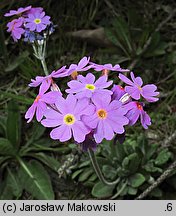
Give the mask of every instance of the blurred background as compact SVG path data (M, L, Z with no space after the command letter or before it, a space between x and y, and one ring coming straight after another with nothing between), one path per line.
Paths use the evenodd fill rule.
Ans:
M49 0L31 1L1 0L0 5L0 127L0 199L111 199L134 199L154 182L175 159L176 117L176 12L176 2L171 0L146 0L142 1L136 0L115 0L65 0L59 1ZM105 63L120 64L122 68L130 68L137 75L141 76L145 83L153 83L158 86L160 93L160 99L157 103L146 105L146 109L152 119L152 124L146 132L139 124L127 129L127 135L124 144L103 142L97 152L97 157L103 172L107 179L113 180L119 177L119 183L113 187L103 185L98 179L94 172L87 154L82 152L74 143L60 143L49 139L49 131L35 121L27 125L24 115L36 94L36 90L28 87L29 80L39 75L43 75L42 68L39 61L33 55L31 45L22 41L15 43L6 31L6 26L10 19L3 16L10 10L28 6L43 7L47 15L51 16L52 21L57 27L55 32L51 35L47 45L47 64L50 71L55 70L62 66L77 62L84 56L90 56L92 61L98 63ZM176 199L176 173L172 172L161 184L144 198L148 199ZM61 88L65 88L68 78L63 78L58 84ZM109 75L117 85L118 77L114 73Z

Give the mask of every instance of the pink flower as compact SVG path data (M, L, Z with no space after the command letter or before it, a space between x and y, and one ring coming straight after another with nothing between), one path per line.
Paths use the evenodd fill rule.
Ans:
M28 18L25 19L26 24L25 26L27 29L28 27L30 31L34 31L37 30L35 31L40 32L45 29L46 29L47 25L48 25L52 22L48 21L50 20L50 17L49 16L45 16L45 12L37 13L39 12L32 14L28 14Z
M20 18L12 20L12 21L7 24L8 30L6 31L11 32L11 36L13 37L14 41L16 41L21 38L21 36L25 31L21 26L23 25L24 19L25 18L20 17Z
M129 120L129 125L134 125L137 121L139 118L140 116L141 123L144 128L147 129L150 124L151 126L151 120L149 116L143 109L143 107L141 103L137 102L131 102L129 103L125 105L124 104L124 108L128 110L127 114L126 115L126 116Z
M76 97L79 98L84 98L103 97L107 95L110 96L112 93L112 91L104 88L106 88L110 86L113 82L114 81L107 81L108 77L104 75L105 76L101 76L98 80L95 81L95 77L92 73L88 73L85 77L81 75L80 74L77 78L77 80L73 80L69 82L68 81L68 86L71 88L66 90L67 93L76 93Z
M56 91L45 93L40 87L39 93L34 101L34 102L31 106L27 111L25 115L25 118L28 119L27 123L29 123L33 118L36 111L36 118L38 122L40 122L44 114L47 109L47 104L54 104L58 97L62 96L61 95L58 91Z
M28 85L31 87L36 87L40 85L41 83L41 87L44 92L46 92L50 87L52 83L53 85L53 78L57 78L59 77L61 73L65 71L66 66L61 67L59 70L56 71L53 71L50 75L46 76L37 76L35 80L33 79L31 79L31 83Z
M119 74L119 78L125 83L129 85L125 87L125 91L133 98L137 100L139 100L141 95L149 102L155 102L159 100L159 98L154 97L156 96L160 93L155 91L157 90L157 87L153 84L149 84L142 87L143 83L142 79L139 77L135 77L133 73L133 72L130 73L132 81L122 74Z
M56 127L51 131L50 135L53 140L58 139L62 142L64 142L68 140L73 136L74 140L79 143L83 142L85 140L85 136L89 133L90 133L90 128L87 127L82 121L82 115L86 115L90 116L94 111L94 107L91 105L89 105L89 101L87 99L77 100L76 97L70 94L71 95L68 95L66 99L59 97L57 101L55 102L56 108L56 110L50 109L45 113L45 115L46 119L42 120L41 124L47 127Z
M77 63L79 64L71 64L65 73L62 73L62 77L69 76L73 73L75 72L76 73L82 71L86 71L90 69L91 68L93 67L89 65L88 64L90 60L90 57L84 57Z
M101 143L102 139L104 138L108 140L110 140L114 137L114 133L120 134L124 133L124 125L128 125L129 121L125 115L127 111L122 107L120 102L115 100L111 102L111 98L109 97L103 98L103 100L102 101L99 97L93 99L93 102L95 105L96 110L94 114L90 116L83 116L83 122L88 126L93 129L94 129L94 133L93 135L97 143Z
M9 10L11 11L7 13L3 16L10 17L8 16L18 15L23 13L31 9L31 6L28 6L24 8L22 7L17 10Z

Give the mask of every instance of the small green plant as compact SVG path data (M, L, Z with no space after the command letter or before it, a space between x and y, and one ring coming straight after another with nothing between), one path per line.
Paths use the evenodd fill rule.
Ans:
M168 149L164 149L157 153L158 144L149 144L147 139L144 134L138 137L128 138L123 144L117 143L112 143L108 146L106 141L104 142L101 149L97 154L97 160L102 170L104 176L110 181L117 179L119 179L116 185L108 186L99 181L94 171L90 161L87 159L86 163L84 159L79 165L77 169L72 173L72 178L92 188L92 196L99 198L110 198L114 199L117 198L121 199L129 198L133 199L135 197L153 183L158 176L162 173L164 168L168 161L172 159L172 153ZM162 191L157 187L149 196L156 197L162 197Z

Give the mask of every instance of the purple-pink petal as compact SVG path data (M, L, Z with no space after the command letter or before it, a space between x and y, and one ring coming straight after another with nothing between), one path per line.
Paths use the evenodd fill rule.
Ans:
M76 123L72 125L72 129L74 140L79 143L83 142L85 139L86 134L87 134L91 131L82 123L84 122L78 121Z
M122 74L119 74L119 79L120 79L125 83L132 86L134 85L132 81Z
M125 90L130 96L136 100L139 100L140 98L140 94L141 92L138 87L134 86L127 86L126 85Z
M35 103L33 103L27 111L25 115L25 119L28 119L27 123L28 123L33 119L35 112L37 104Z
M148 126L152 125L151 124L151 120L149 115L143 110L142 109L141 113L140 117L141 115L141 122L142 126L146 129L148 129Z
M71 128L66 125L64 125L64 124L52 130L50 134L51 138L55 140L59 139L61 142L64 142L70 139L72 135L71 130Z

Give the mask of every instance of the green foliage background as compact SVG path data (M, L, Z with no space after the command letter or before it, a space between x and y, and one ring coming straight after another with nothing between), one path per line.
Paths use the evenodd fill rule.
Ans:
M141 1L127 0L123 1L103 0L74 0L57 1L51 0L31 1L1 0L0 5L0 124L0 199L93 199L97 198L116 199L134 199L148 187L153 184L156 180L175 159L176 98L176 38L176 14L170 17L174 13L175 1L153 1L149 0ZM146 83L156 83L160 92L160 101L154 104L146 105L146 109L152 119L152 124L146 132L139 124L132 128L128 128L124 144L103 142L99 147L96 154L99 163L105 177L111 181L119 178L118 184L112 187L103 185L98 179L94 171L87 154L82 152L75 144L53 142L49 137L49 131L34 121L30 125L25 122L24 115L27 109L32 102L37 92L27 86L31 78L43 74L40 63L32 54L31 46L21 41L14 43L6 31L6 25L9 20L2 15L11 9L31 5L37 7L41 6L52 19L57 28L48 42L47 55L47 63L50 71L58 68L63 65L78 62L83 55L91 56L92 61L99 63L118 63L123 67L132 68L136 75L140 75ZM176 175L173 171L168 178L148 195L145 199L176 199ZM88 30L100 29L102 30L92 37L88 34ZM68 78L62 78L59 84L61 88L65 88ZM77 36L73 36L73 32L85 29L83 36L77 32ZM116 74L109 74L116 84L118 82Z

